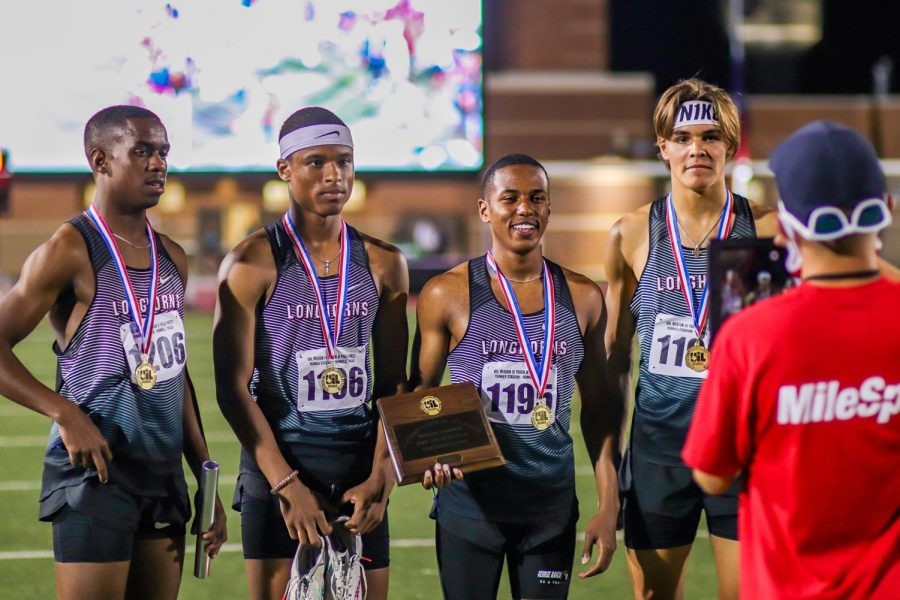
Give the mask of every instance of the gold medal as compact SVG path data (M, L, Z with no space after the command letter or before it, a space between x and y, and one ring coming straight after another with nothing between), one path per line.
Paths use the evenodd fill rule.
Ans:
M148 359L144 359L136 368L134 372L134 383L140 388L144 390L151 390L155 385L157 381L157 372L154 366L150 363Z
M709 366L710 356L710 351L697 339L693 345L688 348L685 359L685 364L691 369L695 371L700 372L707 370Z
M553 422L553 414L545 401L540 401L535 404L531 414L531 421L534 428L540 431L545 430L550 427Z
M342 370L331 364L322 373L320 377L323 390L331 394L335 394L339 393L343 390L345 383L345 376Z

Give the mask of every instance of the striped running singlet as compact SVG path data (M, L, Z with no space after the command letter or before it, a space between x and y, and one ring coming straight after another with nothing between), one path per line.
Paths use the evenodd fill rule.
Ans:
M473 473L439 492L439 510L483 520L513 522L529 521L535 518L570 513L575 503L573 444L569 429L576 374L584 357L583 341L568 285L560 267L548 260L556 297L555 348L551 358L553 367L545 396L555 417L549 428L539 432L530 422L536 392L525 366L512 316L493 293L485 255L468 262L470 305L469 322L465 335L448 357L451 380L455 383L470 381L478 387L495 435L506 459L505 466ZM542 350L544 309L522 317L538 361Z
M114 459L109 463L109 481L136 495L160 497L186 493L182 464L183 412L186 354L184 319L184 286L176 266L157 234L158 264L158 288L150 358L158 372L158 381L151 390L142 390L132 383L132 372L142 357L133 340L133 327L122 283L107 246L88 218L81 214L70 222L84 238L95 277L95 293L89 308L65 349L54 342L53 348L58 358L57 392L78 404L100 430L109 444ZM72 466L60 435L59 426L53 423L45 459L41 501L46 500L55 490L76 485L96 475L95 471ZM146 309L151 270L128 268L129 277L142 311Z
M355 485L370 475L374 449L376 414L370 405L373 383L370 362L370 337L380 302L364 242L356 230L348 226L350 259L344 325L337 344L339 352L334 364L346 374L342 391L331 395L323 388L319 377L329 362L320 322L315 294L303 265L299 262L290 239L280 220L265 228L277 269L277 278L274 293L257 311L254 368L249 388L267 420L284 455L293 468L299 469L305 485L321 490L333 485ZM333 328L338 280L337 275L319 278ZM246 452L242 452L242 470L259 474L258 467Z
M692 343L691 315L681 291L666 222L666 196L652 203L649 215L649 255L630 305L636 323L640 348L640 367L635 400L631 447L634 452L647 460L666 465L682 465L680 454L692 418L696 400L703 378L684 365L684 349ZM690 276L695 305L699 305L702 291L708 280L709 247L700 249L700 257L695 257L688 247L684 249L683 255ZM756 231L750 205L746 198L734 194L734 220L729 239L755 238ZM673 316L678 320L668 326Z

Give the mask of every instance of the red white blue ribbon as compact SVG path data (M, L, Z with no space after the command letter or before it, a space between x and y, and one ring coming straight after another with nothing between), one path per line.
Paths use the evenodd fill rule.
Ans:
M108 249L122 283L130 316L135 327L137 338L136 343L144 360L148 360L149 352L152 340L152 333L155 316L158 284L158 257L156 239L149 221L145 219L147 236L149 243L151 259L150 284L148 295L148 303L146 313L142 315L139 303L128 274L126 265L113 234L93 202L85 213L95 226Z
M545 342L542 349L540 362L537 362L531 349L531 342L526 330L516 295L509 281L500 270L492 253L488 252L486 256L487 265L490 270L497 278L509 311L512 316L522 354L528 371L537 393L537 398L542 398L549 381L552 363L552 354L555 337L555 293L552 277L546 260L543 260L544 331Z
M702 335L707 321L709 310L708 281L704 284L699 305L695 306L689 271L685 260L672 194L670 193L667 198L666 222L681 289L686 303L691 314L696 335L698 340L702 340ZM721 214L716 239L726 239L730 233L733 210L733 197L730 191L726 190L726 201Z
M349 263L350 253L347 247L349 240L348 229L345 222L341 220L340 251L335 322L332 330L324 296L315 267L308 251L302 239L296 229L289 211L283 216L282 223L296 249L301 262L308 276L314 292L318 306L323 337L330 360L334 360L337 346L343 326L347 299L347 283L349 276Z

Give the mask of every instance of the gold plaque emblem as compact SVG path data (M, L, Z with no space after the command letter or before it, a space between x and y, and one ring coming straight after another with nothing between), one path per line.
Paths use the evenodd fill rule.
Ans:
M701 372L708 369L710 358L710 351L697 340L693 345L688 348L685 360L685 364L694 371Z
M531 414L531 421L534 428L540 431L545 430L551 426L553 422L553 415L546 402L540 401L534 407Z
M157 382L157 372L153 365L148 361L144 360L136 368L134 374L134 383L140 388L144 390L151 390Z
M329 365L322 373L320 377L322 388L324 391L330 394L338 394L343 390L345 383L345 376L342 370L333 365Z
M435 396L425 396L420 401L420 407L423 412L430 416L438 415L442 409L441 400Z

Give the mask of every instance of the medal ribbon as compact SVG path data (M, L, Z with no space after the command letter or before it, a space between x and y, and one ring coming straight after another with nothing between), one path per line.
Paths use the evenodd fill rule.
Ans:
M555 336L555 294L553 282L547 262L543 259L544 332L545 343L542 350L540 362L536 362L535 358L531 350L531 342L526 330L516 295L509 281L501 272L492 253L488 252L486 256L487 264L490 271L496 275L508 309L511 314L527 369L537 392L536 400L541 400L549 380L552 362L552 353Z
M314 291L319 310L322 332L329 358L333 361L336 353L337 344L343 327L347 294L347 284L349 276L349 261L350 253L347 247L349 238L347 224L341 219L340 251L335 323L332 337L332 330L323 292L314 266L310 255L302 239L296 230L289 211L283 216L282 223L296 249L301 262L308 276Z
M684 256L672 194L670 193L667 198L666 223L672 248L678 276L685 301L690 312L698 341L702 344L702 336L707 320L709 311L708 290L708 279L702 290L700 304L695 308L693 293L693 289L690 284L690 274ZM733 212L733 197L730 191L726 190L726 201L721 214L716 239L726 239L731 231L731 219Z
M116 241L111 231L93 202L85 213L98 230L108 249L122 283L130 316L137 330L137 334L140 339L135 340L141 352L143 360L148 360L150 346L152 339L152 330L155 317L158 282L158 259L156 239L149 221L145 219L147 236L149 241L151 258L150 285L148 293L148 304L146 313L142 317L138 300L131 283L124 260L120 252Z

